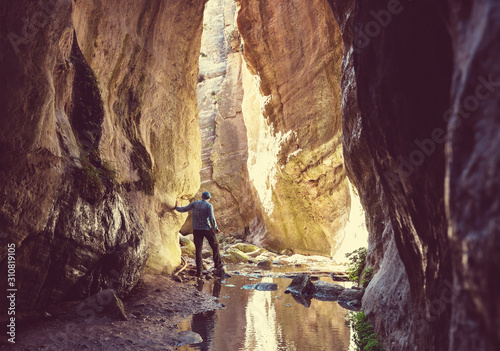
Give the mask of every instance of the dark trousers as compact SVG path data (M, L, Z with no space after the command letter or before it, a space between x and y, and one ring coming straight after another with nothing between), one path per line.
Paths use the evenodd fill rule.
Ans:
M197 272L200 274L203 268L202 253L203 239L206 237L213 252L213 257L215 268L219 268L222 266L222 262L220 256L219 248L219 244L216 237L214 232L211 230L193 230L194 238L194 243L196 250L196 258Z

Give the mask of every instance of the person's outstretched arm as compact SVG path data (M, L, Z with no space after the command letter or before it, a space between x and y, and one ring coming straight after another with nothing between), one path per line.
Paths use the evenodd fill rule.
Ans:
M174 209L179 212L187 212L193 209L193 203L191 203L188 205L184 207L179 207L178 205L178 201L176 200L175 208Z

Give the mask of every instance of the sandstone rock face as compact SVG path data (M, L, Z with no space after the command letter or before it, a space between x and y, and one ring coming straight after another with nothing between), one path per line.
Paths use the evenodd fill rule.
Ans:
M128 189L133 204L143 223L150 250L147 270L158 273L164 270L171 272L180 262L180 251L177 238L177 231L184 221L185 216L171 211L176 198L191 198L199 189L200 150L200 135L197 119L196 96L195 86L197 78L199 48L202 28L202 18L205 1L192 1L187 4L180 1L141 1L126 5L117 0L97 2L84 1L77 3L73 15L77 37L82 44L82 51L95 73L102 92L106 117L103 123L103 136L100 146L101 153L117 169L119 180ZM116 15L117 8L121 8L120 15Z
M16 245L16 278L19 309L31 309L66 299L82 298L105 288L113 288L120 294L127 293L137 281L148 260L149 269L156 272L172 270L178 263L180 255L177 232L185 218L170 211L177 197L192 197L199 187L200 145L195 92L201 25L204 1L142 1L126 4L120 1L55 1L4 3L0 5L2 15L0 68L3 81L1 99L0 170L1 196L0 204L1 268L7 270L7 243Z
M242 81L242 60L240 51L241 43L236 25L236 3L232 0L210 0L206 6L204 18L204 28L201 47L198 91L199 121L202 137L202 169L200 173L201 187L195 198L201 198L201 192L208 190L212 195L212 202L219 227L227 235L245 237L252 233L261 234L265 232L264 222L258 206L255 200L256 194L253 186L250 182L247 167L248 152L247 131L242 111L243 90ZM182 229L187 232L191 231L189 219Z
M497 267L499 245L496 232L498 180L493 170L499 167L497 153L491 151L498 145L498 134L495 116L499 98L498 87L499 67L494 59L498 54L498 4L488 1L464 4L441 2L335 1L329 0L342 32L345 46L343 66L343 141L347 172L360 193L363 205L367 211L367 223L370 233L368 264L379 268L363 296L363 308L385 340L386 349L394 350L494 350L500 345L498 319L494 319L500 306L496 292L496 274L490 267ZM487 34L479 28L488 28Z
M340 64L342 53L342 45L340 33L326 1L265 1L241 0L238 18L238 27L244 43L244 58L246 62L243 71L244 100L243 111L248 134L249 154L248 166L250 179L257 190L264 214L269 235L253 235L252 240L276 249L292 249L297 252L306 253L332 254L343 239L343 229L349 213L349 190L343 163L340 127L341 123Z

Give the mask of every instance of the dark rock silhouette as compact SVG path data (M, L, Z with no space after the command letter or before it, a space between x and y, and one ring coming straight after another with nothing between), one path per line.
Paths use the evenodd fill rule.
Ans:
M500 66L493 58L499 54L499 4L493 1L467 2L329 1L343 34L345 49L343 65L343 142L347 173L359 191L367 216L370 237L368 263L380 269L363 296L363 307L380 335L384 335L386 347L392 350L494 350L500 345L498 320L493 317L499 310L496 273L500 244L497 231L499 178L496 174L499 157L496 151L499 141L497 114L499 97ZM479 28L488 28L487 34Z

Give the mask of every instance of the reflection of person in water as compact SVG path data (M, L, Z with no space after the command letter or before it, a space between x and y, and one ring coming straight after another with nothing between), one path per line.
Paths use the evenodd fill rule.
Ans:
M210 350L210 347L215 334L216 320L216 311L209 311L200 313L193 316L191 327L191 331L198 333L202 337L204 341L197 345L201 351L206 351ZM219 280L215 280L214 282L212 294L214 297L219 298L221 290L221 283ZM202 291L203 287L203 280L197 286L198 291Z

